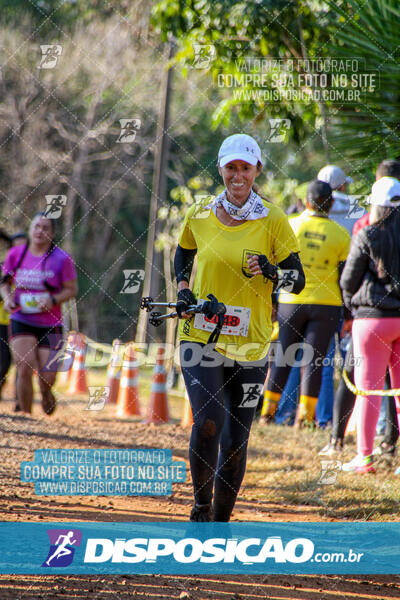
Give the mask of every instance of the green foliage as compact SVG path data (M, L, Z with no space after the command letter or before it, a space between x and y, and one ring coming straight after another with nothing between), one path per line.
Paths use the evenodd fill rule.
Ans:
M127 0L66 0L62 1L46 0L33 1L21 0L0 0L0 12L2 24L16 24L26 17L32 24L34 28L39 27L41 35L53 34L57 37L63 36L63 30L71 31L78 24L87 25L94 20L106 19L117 13L126 17L133 4Z
M221 185L216 188L213 179L206 175L203 176L199 175L190 179L187 185L177 186L171 190L170 197L174 202L173 206L160 208L158 212L158 219L162 224L162 228L160 233L157 238L156 249L159 251L166 249L170 251L174 250L177 244L178 236L188 208L195 202L201 202L205 196L213 196L224 189Z
M24 20L19 28L4 27L0 30L4 57L0 90L0 203L2 227L11 233L28 228L32 214L45 208L45 194L66 194L66 206L57 224L57 240L60 246L71 253L76 264L79 286L78 307L80 324L83 331L93 338L108 341L120 335L125 340L134 338L138 308L130 295L120 294L124 281L123 269L143 269L152 177L153 156L147 151L155 137L158 108L160 70L150 69L159 54L141 42L138 36L132 41L132 25L122 26L118 19L111 18L106 21L94 21L86 28L76 27L68 40L63 40L63 51L56 67L50 70L38 70L40 51L37 41L26 37L28 22ZM134 143L116 144L120 132L119 119L141 117L142 125Z
M164 39L174 38L179 46L172 63L179 65L187 73L189 68L194 65L195 51L193 44L214 45L215 55L210 62L208 72L216 89L223 75L239 75L244 72L243 61L248 57L260 59L264 57L283 60L300 59L304 56L301 41L303 35L306 44L308 57L323 56L327 54L326 43L329 39L325 26L331 16L324 2L290 1L255 1L245 2L238 0L172 2L163 0L155 4L152 13L153 23ZM225 128L232 124L232 115L236 113L242 121L252 121L259 123L271 116L291 119L292 124L291 135L296 142L303 140L312 132L320 112L319 107L314 103L295 102L286 100L270 103L260 96L255 99L250 94L260 89L251 82L242 86L242 90L249 93L249 99L234 97L231 89L220 87L218 103L212 115L212 124L215 129L222 124ZM268 71L262 88L269 92L274 89L271 77L274 71ZM247 73L260 73L259 67L245 68Z
M377 85L375 89L367 89L361 102L354 107L342 107L339 118L334 121L330 140L337 156L344 154L364 180L366 190L373 177L372 173L378 163L386 158L400 158L400 71L399 67L400 53L400 41L398 24L400 15L400 7L397 0L375 0L371 3L360 0L347 0L339 3L328 0L328 4L335 7L343 25L336 27L332 25L331 29L334 34L334 42L330 46L330 51L339 57L348 58L360 57L364 62L366 72L376 75Z
M371 168L384 158L399 156L399 69L398 0L338 0L247 0L161 0L150 3L146 0L68 0L58 3L51 1L0 0L0 10L3 63L0 85L0 206L3 224L12 231L26 228L30 214L43 205L44 194L67 193L73 217L60 219L59 238L62 243L69 244L78 266L80 289L80 314L83 330L91 336L110 340L123 331L125 339L134 335L137 306L130 295L121 295L124 269L143 268L154 159L154 142L159 111L160 81L164 66L161 40L173 40L177 49L170 64L174 65L168 130L169 160L166 167L168 200L159 210L161 229L156 248L172 253L185 210L199 196L218 193L222 186L216 162L220 142L231 133L246 132L258 139L266 164L259 182L263 194L286 209L297 198L306 182L312 179L326 160L326 150L330 150L330 160L343 166L361 181L362 192L367 190L372 177ZM362 103L350 106L281 100L270 104L261 97L251 99L255 82L244 83L243 90L250 93L249 100L235 98L230 88L219 85L218 77L243 73L243 57L295 60L305 57L363 58L367 72L379 73L379 87L373 93L367 89ZM47 72L37 70L40 53L39 45L52 42L64 45L59 68ZM115 143L119 133L119 118L140 118L143 124L134 145ZM272 116L291 120L290 134L283 143L271 143L269 120ZM196 69L194 44L213 45L215 52L206 68ZM328 143L323 148L323 125L327 125ZM266 79L266 90L272 89L271 71ZM250 66L250 75L258 69Z
M267 181L262 188L263 195L264 195L285 210L289 208L290 205L294 203L298 196L297 190L298 186L298 181L295 179L286 179L276 178L272 176Z

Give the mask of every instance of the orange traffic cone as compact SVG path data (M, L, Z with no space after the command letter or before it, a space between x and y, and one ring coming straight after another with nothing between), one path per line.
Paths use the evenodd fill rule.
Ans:
M187 391L185 391L185 401L184 408L181 420L181 427L186 428L191 427L193 424L193 415Z
M108 367L107 374L107 386L109 387L109 391L108 402L115 404L117 402L119 390L121 373L121 367L119 363L119 351L121 347L122 343L119 339L115 339L112 344L112 348L111 359Z
M134 347L131 343L125 351L120 382L117 404L117 417L122 417L140 415L140 410L138 394L138 366L135 355Z
M70 332L68 335L64 353L64 357L60 360L58 370L58 382L63 385L67 385L71 378L76 346L76 338L77 334Z
M169 420L168 401L166 387L166 382L167 376L164 364L164 351L162 347L159 347L157 353L156 362L151 389L151 394L146 421L148 423L156 423L156 424L168 422Z
M66 393L69 395L84 394L88 394L89 392L86 380L85 364L86 346L83 336L78 334L76 339L75 354L71 377L70 384Z

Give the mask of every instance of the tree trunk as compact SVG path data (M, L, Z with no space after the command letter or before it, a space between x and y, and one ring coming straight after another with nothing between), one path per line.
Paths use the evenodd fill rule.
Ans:
M160 203L166 204L166 181L167 147L168 136L166 134L168 127L168 122L169 104L171 80L171 69L167 69L163 74L161 85L161 104L157 130L154 172L150 208L148 234L146 247L145 268L145 273L143 289L143 296L151 296L156 299L159 293L159 275L161 270L160 255L154 251L154 245L156 237L157 214ZM136 338L136 343L144 343L146 340L148 316L146 311L140 311L137 325ZM172 48L171 44L167 44L164 52L165 64L172 55Z

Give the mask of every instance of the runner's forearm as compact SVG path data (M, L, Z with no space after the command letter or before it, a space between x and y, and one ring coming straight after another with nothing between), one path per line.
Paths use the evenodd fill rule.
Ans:
M278 265L280 269L296 271L298 274L297 279L293 281L293 286L291 292L295 294L299 294L304 288L306 283L304 271L298 253L291 252L287 258L282 261Z
M9 283L3 283L0 287L0 292L1 298L5 301L12 296L13 293L11 287Z
M52 298L54 298L56 304L59 305L68 300L75 297L77 294L77 285L75 284L76 285L66 288L62 289L61 291L54 294L52 294Z
M174 260L174 266L177 283L178 283L178 289L183 289L179 284L184 281L187 283L189 282L193 266L194 259L197 251L196 249L185 249L178 244Z

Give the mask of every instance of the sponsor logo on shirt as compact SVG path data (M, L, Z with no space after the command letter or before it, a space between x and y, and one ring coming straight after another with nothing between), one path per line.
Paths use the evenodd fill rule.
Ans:
M260 255L261 251L255 250L244 249L242 255L242 272L246 278L252 278L253 276L248 266L248 257L254 255Z
M324 234L319 233L315 232L307 231L303 233L305 238L313 239L317 239L323 241L327 240L326 239L326 235Z

